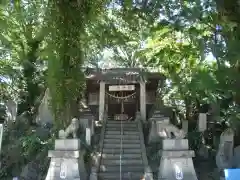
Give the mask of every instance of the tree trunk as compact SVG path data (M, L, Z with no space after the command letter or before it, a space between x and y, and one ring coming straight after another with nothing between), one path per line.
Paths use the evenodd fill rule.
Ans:
M27 112L30 114L31 114L31 110L34 105L36 99L40 94L39 81L38 83L35 79L36 75L36 65L35 65L37 58L37 52L39 48L41 41L38 41L36 40L28 43L30 50L27 54L26 58L27 60L23 62L23 79L26 84L26 87L24 88L24 92L20 97L21 101L19 105L18 106L18 115L22 114L23 112Z

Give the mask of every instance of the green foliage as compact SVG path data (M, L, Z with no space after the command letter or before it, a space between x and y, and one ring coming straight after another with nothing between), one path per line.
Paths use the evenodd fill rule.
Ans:
M39 138L30 126L26 122L21 120L22 119L17 119L17 122L13 124L8 124L4 131L3 136L3 140L1 152L1 162L0 179L6 179L11 178L15 176L19 176L21 172L23 167L28 163L35 160L38 155L44 152L46 157L47 153L46 154L47 150L53 148L53 139L50 137L45 141ZM45 162L40 162L43 163Z
M187 135L187 137L189 141L189 147L190 149L195 151L196 152L199 150L201 145L202 145L202 141L203 135L202 133L197 131L192 131L194 132L189 132Z
M41 140L34 134L31 136L25 136L19 139L19 141L20 141L22 145L21 147L23 154L22 154L27 161L29 161L33 157L41 150L42 146Z
M82 69L84 65L90 64L96 67L100 64L129 67L151 67L165 75L168 82L161 91L164 97L165 103L180 108L185 112L187 119L196 110L196 106L200 104L218 102L231 97L231 101L224 110L223 118L237 121L238 107L240 103L239 84L239 53L238 49L240 33L240 25L236 18L240 9L230 13L230 6L226 1L222 4L218 1L185 1L177 2L172 0L158 1L106 1L102 0L61 2L53 1L38 0L36 1L16 1L11 5L3 1L0 8L0 25L1 29L0 42L0 82L1 98L11 98L18 99L25 106L23 111L30 109L47 84L51 94L52 109L55 115L56 128L66 126L74 112L76 98L81 94L85 86ZM216 56L209 63L206 59L206 55L210 53ZM107 52L112 55L106 57L103 52ZM229 13L223 16L222 9ZM222 28L216 30L217 25ZM9 81L3 81L3 77ZM103 64L98 61L105 61ZM235 117L230 117L233 113Z

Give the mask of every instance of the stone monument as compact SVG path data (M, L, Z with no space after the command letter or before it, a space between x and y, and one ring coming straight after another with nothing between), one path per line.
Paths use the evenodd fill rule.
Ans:
M48 123L53 123L54 117L49 107L50 93L48 88L45 92L44 96L38 109L38 113L36 118L36 122L37 124L42 125Z
M60 130L59 133L59 137L60 139L55 140L55 150L51 151L48 152L48 157L52 158L50 164L46 178L46 180L58 180L62 179L75 180L86 180L87 177L84 162L84 152L81 148L80 141L77 137L77 131L79 127L78 119L74 118L73 120L72 118L72 123L68 126L66 130ZM73 139L65 139L71 134L73 135Z
M220 141L218 151L216 157L216 164L219 170L220 174L222 180L225 179L224 174L224 169L227 169L232 168L233 164L233 154L234 136L234 132L230 127L223 132L222 133L220 137Z
M17 112L17 104L16 102L12 100L8 100L6 103L7 111L7 121L11 120L9 121L14 121L16 120Z

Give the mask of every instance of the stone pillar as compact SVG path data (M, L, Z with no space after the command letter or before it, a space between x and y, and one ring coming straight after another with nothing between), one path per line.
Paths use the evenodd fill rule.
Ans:
M207 117L206 113L199 113L198 124L198 130L199 132L203 132L207 130Z
M183 120L182 123L182 128L184 131L184 132L188 133L188 120Z
M99 98L99 121L102 121L104 117L105 103L105 82L101 81L100 83Z
M146 121L146 83L142 81L140 83L140 109L141 119L144 121Z
M91 129L90 128L86 128L86 142L90 147L91 143Z

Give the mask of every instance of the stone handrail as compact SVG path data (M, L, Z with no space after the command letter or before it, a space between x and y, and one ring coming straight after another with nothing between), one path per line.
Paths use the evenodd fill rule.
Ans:
M96 180L98 179L97 175L100 169L100 163L102 156L103 145L104 141L104 137L106 128L107 115L105 112L104 117L104 118L101 131L100 137L100 141L99 146L97 152L101 152L98 154L98 153L93 156L93 164L91 169L90 178L88 179L92 180Z
M144 171L145 175L144 175L146 180L153 180L152 170L151 169L149 165L148 166L148 161L147 156L146 149L144 141L144 137L143 132L142 121L141 123L140 119L135 119L137 120L137 124L140 136L140 141L142 156L144 167Z
M65 131L63 129L59 131L59 139L66 139L71 133L73 136L73 138L77 138L77 133L79 126L79 120L77 118L73 118L70 125L67 127Z

